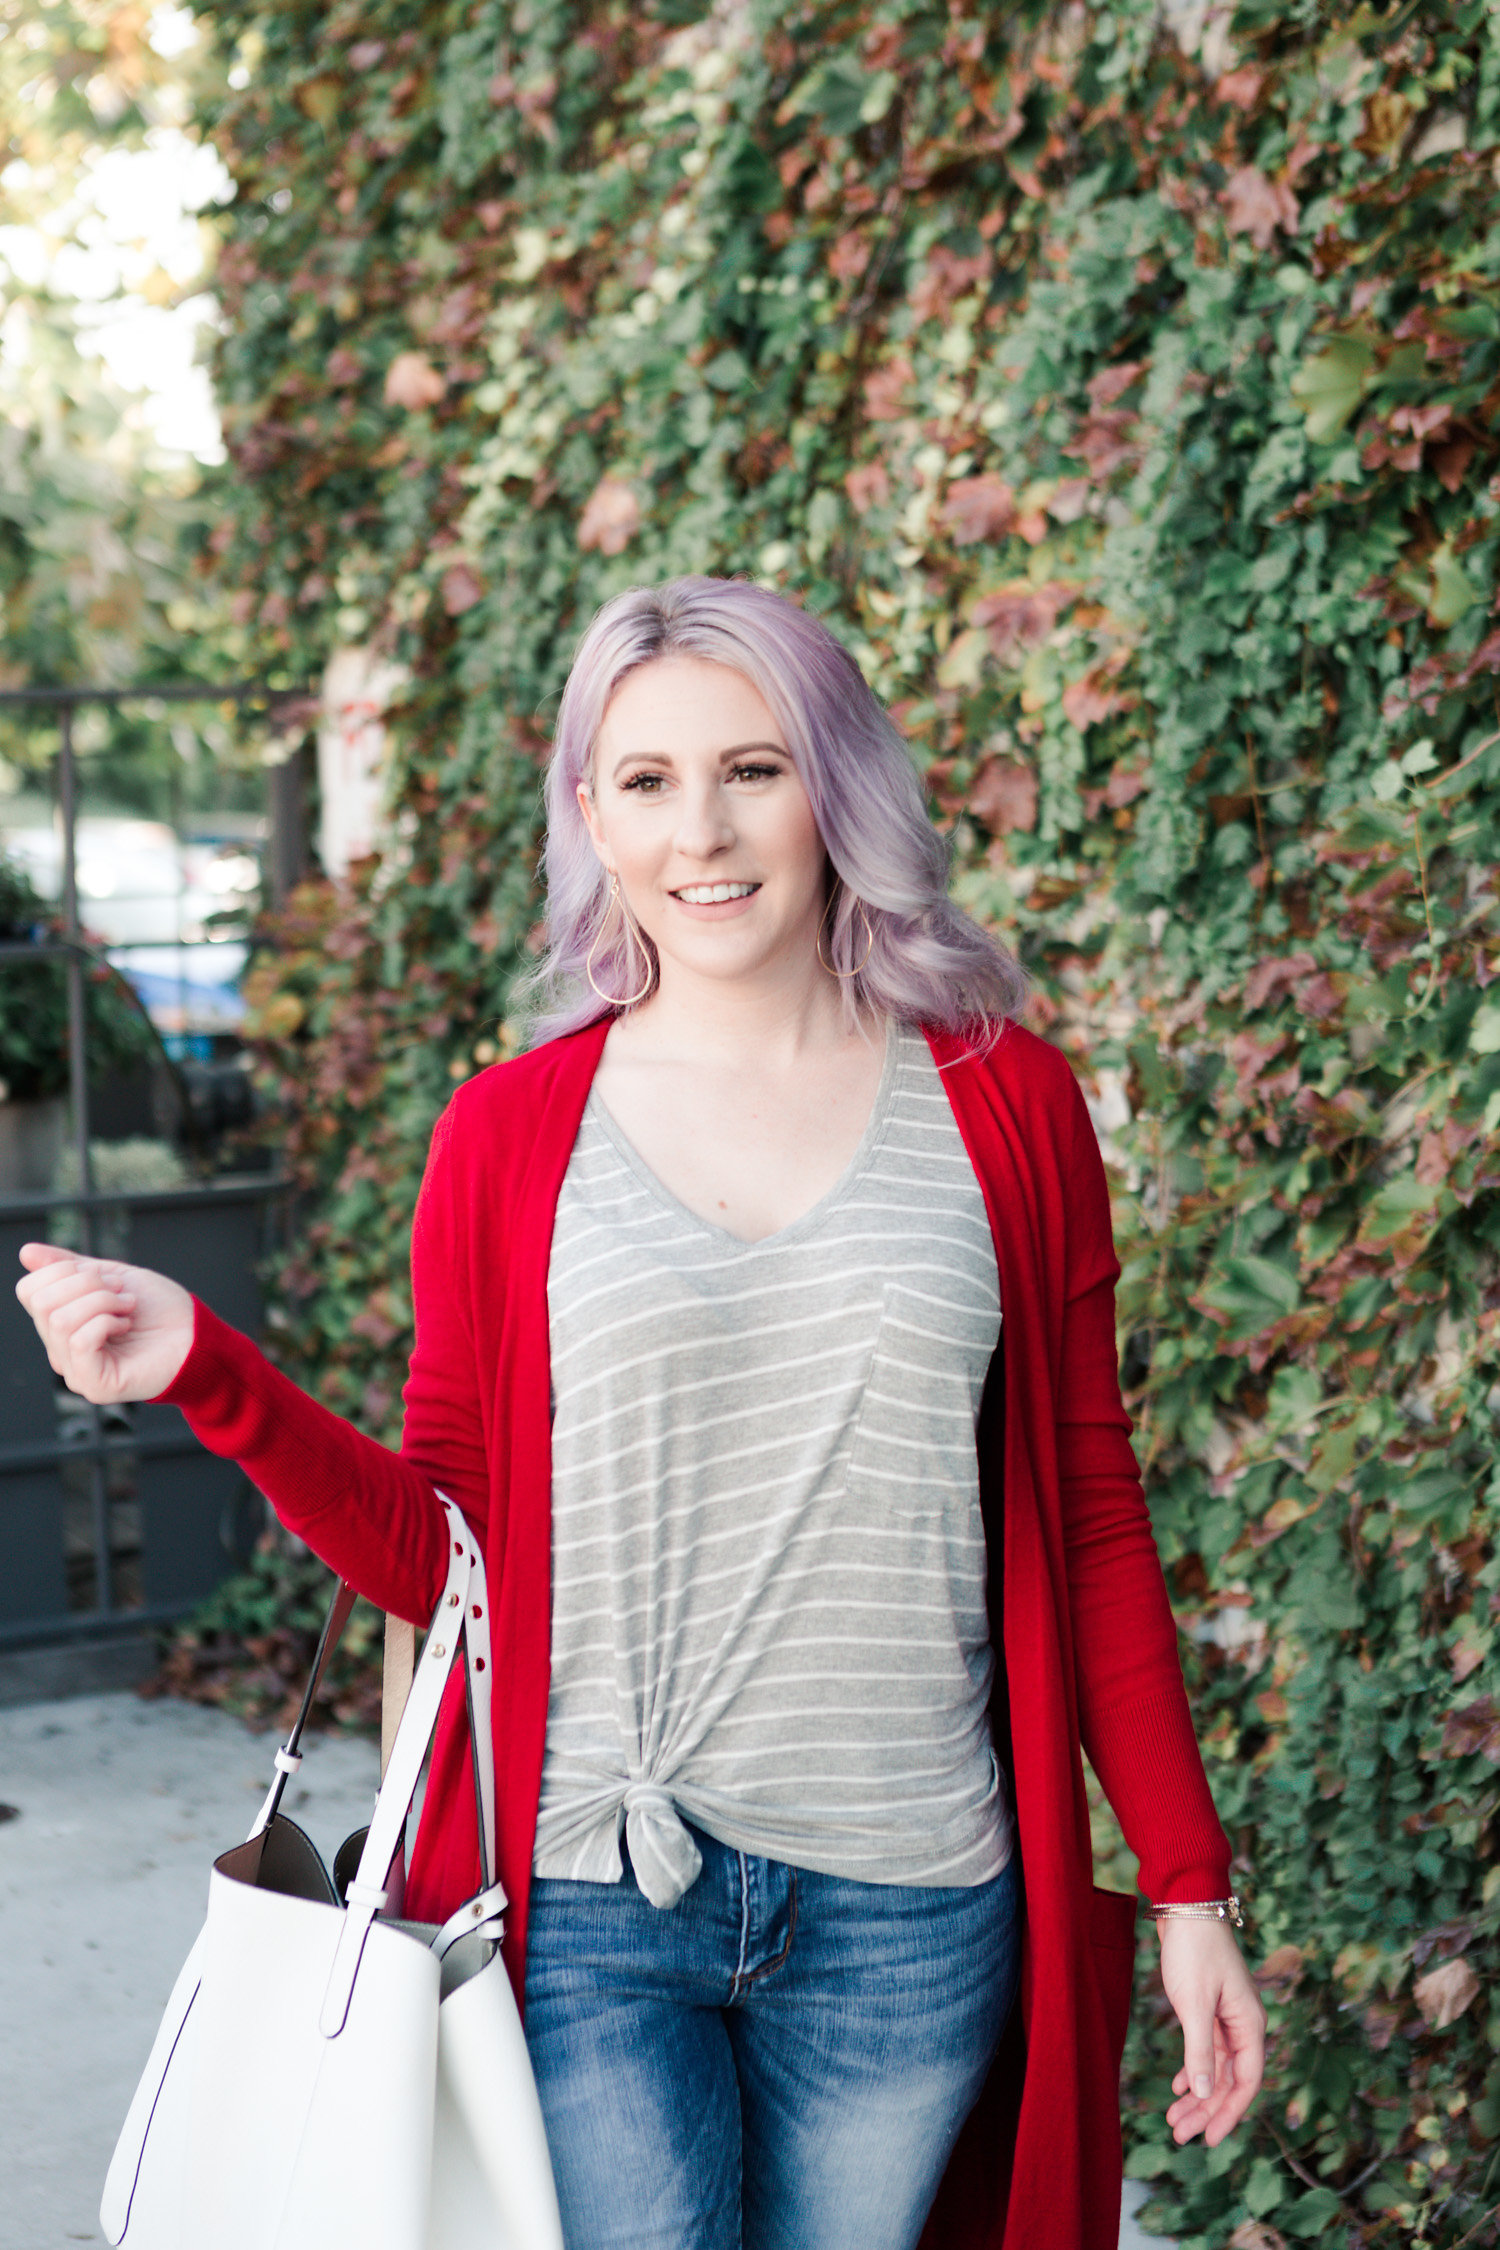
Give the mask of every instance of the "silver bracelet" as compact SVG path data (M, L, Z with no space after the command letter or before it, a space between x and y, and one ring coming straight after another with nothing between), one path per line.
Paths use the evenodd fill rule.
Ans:
M1145 1910L1148 1918L1158 1922L1173 1919L1227 1921L1239 1929L1245 1926L1241 1903L1237 1894L1231 1892L1226 1899L1187 1903L1148 1904Z

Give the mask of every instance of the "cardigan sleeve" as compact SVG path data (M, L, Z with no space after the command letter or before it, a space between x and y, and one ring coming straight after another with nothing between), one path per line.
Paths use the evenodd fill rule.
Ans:
M435 1487L458 1503L481 1545L485 1537L489 1490L478 1378L467 1308L466 1230L456 1223L451 1104L434 1136L413 1227L412 1272L416 1340L404 1393L405 1423L399 1454L380 1444L304 1393L252 1343L195 1299L194 1338L187 1359L161 1400L178 1406L207 1450L237 1461L271 1503L281 1521L362 1594L381 1607L425 1625L445 1577L446 1535Z
M1195 1735L1177 1652L1177 1637L1119 1387L1114 1295L1119 1269L1113 1246L1107 1184L1091 1118L1074 1081L1056 1436L1082 1744L1141 1866L1141 1888L1154 1903L1223 1897L1229 1889L1229 1848L1217 1816Z

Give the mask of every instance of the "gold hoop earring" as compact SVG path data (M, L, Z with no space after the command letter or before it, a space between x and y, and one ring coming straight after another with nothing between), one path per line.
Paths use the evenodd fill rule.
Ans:
M820 964L831 974L843 981L848 981L859 975L867 965L873 952L874 931L863 899L855 899L866 929L867 941L865 953L855 968L847 971L840 970L824 955L822 943L824 928L838 895L836 889L829 899L820 922L815 947Z
M585 959L585 978L598 997L612 1008L626 1009L637 1004L648 995L655 982L656 970L643 941L637 936L616 875L611 875L609 901ZM593 961L612 913L619 906L628 943L638 947L646 962L646 979L638 991L625 999L602 990L593 973Z

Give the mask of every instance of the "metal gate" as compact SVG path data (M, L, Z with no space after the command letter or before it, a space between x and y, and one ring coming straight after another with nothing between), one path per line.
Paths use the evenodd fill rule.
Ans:
M202 1449L175 1408L151 1403L99 1410L76 1398L56 1379L13 1290L20 1246L70 1224L83 1247L169 1273L235 1326L256 1334L262 1313L257 1269L284 1227L288 1183L278 1175L250 1174L146 1193L96 1193L91 1162L84 975L90 950L79 925L75 851L76 785L71 719L78 703L135 701L299 701L307 691L192 683L181 686L9 690L0 702L55 705L60 719L57 789L62 835L62 936L39 942L0 942L0 976L7 962L60 960L68 987L70 1133L78 1191L0 1196L0 1650L75 1643L167 1621L191 1608L243 1559L262 1519L262 1504L239 1469Z

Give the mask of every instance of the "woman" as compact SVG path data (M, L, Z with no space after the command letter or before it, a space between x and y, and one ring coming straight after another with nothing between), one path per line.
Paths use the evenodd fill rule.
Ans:
M1170 1616L1117 1389L1108 1198L1092 1128L1064 1058L1020 1029L1017 966L945 901L945 862L901 740L844 650L811 617L752 585L692 578L612 601L587 632L562 703L548 785L549 934L536 1045L462 1086L437 1127L412 1235L416 1333L399 1459L305 1398L248 1343L165 1278L33 1245L21 1289L59 1373L86 1398L175 1400L208 1447L241 1461L287 1523L374 1602L425 1622L442 1579L441 1487L483 1540L496 1632L496 1742L508 1958L525 2010L570 2250L911 2250L912 2244L1113 2250L1120 2202L1118 2087L1135 1909L1092 1892L1081 1739L1119 1815L1160 1921L1162 1978L1185 2031L1171 2128L1218 2143L1259 2085L1263 2014L1229 1927L1228 1855L1190 1727ZM447 1708L407 1889L408 1912L444 1917L479 1879L461 1697Z

